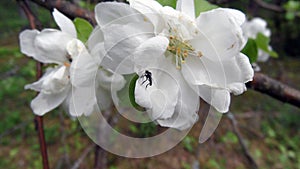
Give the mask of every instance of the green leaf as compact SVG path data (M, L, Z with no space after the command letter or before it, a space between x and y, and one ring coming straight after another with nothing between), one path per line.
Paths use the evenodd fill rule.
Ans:
M258 50L256 41L253 39L249 38L247 43L243 50L241 52L246 55L247 55L250 61L250 63L256 62L256 61L258 57Z
M272 57L277 58L278 56L278 54L276 52L269 49L270 38L268 37L267 37L261 33L258 33L256 39L255 39L257 46L257 48L262 50L263 51L267 53Z
M83 42L86 42L88 39L90 35L93 30L93 26L87 21L81 18L75 18L74 23L75 26L77 31L77 36L78 36L77 38Z
M135 98L134 91L135 93L135 86L137 79L138 81L139 76L137 75L135 75L131 80L129 86L129 96L130 102L134 108L138 110L139 111L145 111L145 109L146 108L142 107L136 103Z
M175 10L176 8L176 2L178 1L174 0L157 0L157 2L158 2L163 6L169 6L174 8Z
M218 6L216 5L214 5L209 2L205 0L194 0L195 4L195 13L197 18L199 16L201 12L203 12L218 8Z

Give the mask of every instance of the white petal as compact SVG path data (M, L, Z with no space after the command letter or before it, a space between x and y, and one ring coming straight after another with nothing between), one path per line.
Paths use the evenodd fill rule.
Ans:
M154 32L158 34L159 33L161 32L166 25L165 25L163 17L161 16L161 12L162 6L157 1L153 0L146 0L148 1L142 0L129 0L130 6L133 8L137 10L147 17L147 21L148 19L154 26Z
M173 115L177 101L178 88L174 82L169 84L170 89L175 89L171 91L166 88L163 88L166 86L158 86L154 85L146 87L147 84L141 85L142 82L138 80L136 83L135 92L135 98L137 103L141 106L146 108L149 113L149 115L153 120L160 119L164 119L169 118ZM161 79L159 83L164 83L164 81L162 80L169 80L171 79Z
M95 49L93 48L95 48L97 44L102 43L103 43L104 39L104 36L102 31L100 27L98 25L93 31L89 37L88 41L87 42L88 49L91 51Z
M116 90L117 91L121 89L125 86L126 81L125 81L124 77L116 73L112 73L108 71L103 69L99 69L97 75L97 83L104 89L108 91L112 91Z
M72 87L72 94L69 105L69 112L71 116L77 117L83 115L88 115L92 114L97 103L95 93L95 88L94 84L89 85L91 86L83 87Z
M222 113L224 113L228 112L230 104L230 92L225 89L212 88L208 86L203 85L199 85L198 88L198 95L203 99L209 104L213 106L216 110Z
M261 33L266 36L269 37L271 36L271 32L270 29L267 28L267 23L264 19L260 18L256 17L258 18L253 18L252 20L245 22L242 26L245 36L251 38L255 39L258 33Z
M36 56L36 53L34 41L36 37L40 32L37 30L24 30L24 31L20 33L19 37L20 41L20 48L21 52L31 57Z
M44 92L39 93L37 97L33 99L31 103L31 107L33 111L36 115L42 116L46 113L52 110L57 107L64 101L68 94L69 90L69 88L64 88L66 89L59 93L48 94L42 93Z
M71 35L72 37L76 38L77 36L76 28L75 27L73 23L69 18L65 16L56 9L54 9L53 14L53 16L57 24L60 28L62 31L63 32L64 32Z
M132 23L125 25L113 25L104 29L105 43L105 48L108 54L104 60L105 64L110 66L109 68L115 72L118 67L117 73L128 74L133 72L133 64L131 58L130 58L137 47L142 43L153 36L153 28L151 24L147 23Z
M153 83L150 87L149 81L145 81L146 79L141 77L137 81L135 90L135 94L136 102L147 109L153 119L164 119L169 118L173 115L178 99L179 89L179 85L177 81L179 76L178 77L179 72L172 63L170 59L166 59L162 57L160 64L152 69L150 67L146 69L152 73L152 77L151 79ZM164 67L161 66L164 65Z
M243 84L251 80L253 76L253 70L250 63L248 57L240 53L239 55L229 60L221 61L212 61L205 57L197 58L199 57L188 57L185 64L183 64L182 69L183 74L188 83L195 85L202 85L204 84L208 86L220 88L226 88L231 89L231 84L240 83L242 85L235 85L235 90L237 86L241 87L238 91L244 91L244 86Z
M190 128L198 119L198 115L197 113L199 109L199 97L196 92L192 89L190 87L185 81L184 79L183 79L179 81L180 85L180 97L178 102L176 108L175 112L172 117L164 120L157 120L157 121L161 126L168 127L177 128L175 129L184 130Z
M245 83L251 81L252 81L254 75L254 71L250 63L249 58L245 55L241 53L240 52L240 56L239 54L236 59L237 63L237 64L239 67L242 74L241 76L242 76L244 84Z
M258 56L257 61L260 62L265 62L269 59L270 55L262 50L260 48L258 51ZM271 48L270 45L269 48Z
M235 95L239 95L243 93L247 90L246 85L243 83L232 83L228 85L229 90L230 88L230 92L231 92Z
M96 20L100 27L105 27L112 24L125 24L131 22L140 22L144 20L144 16L139 12L128 5L123 3L111 2L107 2L103 3L99 3L95 8Z
M210 11L202 13L197 19L197 24L200 32L198 37L191 41L192 46L203 53L203 55L214 61L219 60L225 60L237 55L244 45L246 41L243 36L241 27L237 22L232 15L232 12L228 12L228 10L219 9L215 9Z
M177 10L182 12L186 14L192 18L194 19L195 17L195 9L194 0L179 0L177 1L176 10Z
M143 68L150 65L153 63L152 65L157 65L158 57L165 57L164 54L169 44L169 40L165 37L161 36L158 36L151 38L140 45L136 50L133 55L134 60L135 64L142 67Z
M60 67L55 68L55 70L50 73L44 81L42 85L42 92L51 94L52 93L57 93L61 92L70 85L69 74L69 69L64 66L60 66Z
M82 42L78 40L74 40L69 43L67 49L68 47L68 51L71 55L73 59L74 58L70 69L71 83L75 86L77 87L82 86L80 87L88 86L93 83L94 83L96 74L98 69L97 61L96 63L95 60L89 53Z
M57 30L49 29L45 29L37 36L36 37L35 41L36 55L33 57L37 60L44 63L54 63L61 64L67 61L67 52L66 47L68 42L73 38L69 36L69 35Z
M219 10L222 10L227 12L234 21L235 22L240 26L244 23L246 19L245 14L240 11L235 9L225 8L219 8Z
M25 87L26 91L28 89L34 90L39 92L42 91L43 87L43 83L44 84L46 79L51 78L52 74L56 71L58 70L54 68L47 68L46 71L41 78L37 81L31 84L26 85Z

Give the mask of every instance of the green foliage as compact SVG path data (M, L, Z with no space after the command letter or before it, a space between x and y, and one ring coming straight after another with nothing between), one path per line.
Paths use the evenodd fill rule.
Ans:
M300 2L298 2L300 1L291 0L287 1L284 5L284 8L286 11L285 17L286 19L291 21L295 19L295 17L300 17Z
M176 2L178 1L174 0L156 0L163 6L169 6L175 9L176 9Z
M230 132L228 132L224 135L221 137L221 141L225 143L234 143L234 144L238 143L238 139L236 135L232 132L228 131Z
M248 56L249 59L251 63L256 62L258 58L258 50L261 50L267 53L272 57L274 58L278 58L278 54L276 52L269 48L270 39L271 38L267 37L261 33L258 33L256 37L256 39L249 38L247 43L241 52Z
M201 13L202 12L208 11L214 9L218 8L218 6L212 4L206 0L195 0L195 12L196 16L199 16Z
M192 169L192 166L189 164L185 162L182 162L182 168L185 169Z
M243 53L248 56L248 57L250 61L250 63L252 63L256 62L256 61L258 57L258 50L256 42L254 39L249 38L247 43L243 50L242 49L242 53Z
M76 28L77 32L77 36L78 36L77 38L83 42L86 42L88 39L90 35L93 30L93 26L87 21L81 18L75 18L74 20L74 24Z
M223 169L221 165L214 159L210 159L208 162L208 164L209 168L218 169Z
M258 33L255 42L256 40L257 47L267 53L272 57L277 58L278 56L278 54L277 53L273 51L269 48L270 38L267 37L261 33Z
M135 98L135 94L134 96L136 82L139 78L139 76L135 74L130 81L129 86L129 90L128 88L129 93L129 97L131 105L135 108L140 111L144 111L146 109L142 107L136 103Z
M144 138L153 136L156 133L157 129L157 125L155 123L151 122L147 123L143 123L135 125L134 124L130 124L129 127L130 132L131 132L137 136Z
M190 136L186 136L183 140L182 143L185 149L191 153L194 152L194 146L197 142L195 138Z

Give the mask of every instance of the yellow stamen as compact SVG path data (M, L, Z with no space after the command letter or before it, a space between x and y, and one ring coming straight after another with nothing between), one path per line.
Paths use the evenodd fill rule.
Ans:
M70 63L66 62L64 62L64 66L69 67L71 66Z

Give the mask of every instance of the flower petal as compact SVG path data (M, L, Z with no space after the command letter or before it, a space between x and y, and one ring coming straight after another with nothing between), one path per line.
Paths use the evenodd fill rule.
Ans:
M171 118L166 119L162 120L162 119L157 120L157 121L161 126L168 127L177 128L175 129L184 130L190 128L198 119L198 115L197 113L199 109L199 97L195 91L194 91L183 79L179 81L180 85L180 92L179 96L180 96L178 103L177 103L175 112Z
M103 3L99 3L95 8L96 20L100 27L105 27L114 24L126 24L132 22L140 22L144 20L144 16L139 12L128 5L123 3L111 2L107 2Z
M93 83L94 83L95 78L98 68L98 66L94 59L89 53L82 42L76 39L73 39L75 40L69 42L67 47L68 51L72 57L73 59L70 69L71 84L77 87L81 86L82 87L89 86Z
M161 11L159 11L163 8L161 4L154 0L146 0L148 1L142 0L129 0L130 6L133 8L137 10L147 17L147 20L151 20L150 21L154 26L154 32L157 34L161 32L165 26L165 24L163 18L160 14L161 14Z
M55 20L55 21L60 28L62 32L64 32L71 35L72 37L76 38L77 36L76 28L75 27L73 23L69 18L65 16L60 12L56 9L55 8L53 12L53 16Z
M180 11L186 14L192 18L193 20L195 17L195 9L194 0L177 0L176 10Z
M41 91L43 90L43 85L48 78L52 78L51 77L56 70L57 72L57 68L47 68L46 71L41 78L37 81L31 84L26 85L25 88L26 90L29 89L40 92Z
M161 57L160 65L157 65L157 67L148 67L147 70L152 73L151 82L152 80L152 85L149 85L149 79L145 78L146 77L141 77L137 80L135 90L135 98L137 103L147 109L150 115L153 120L158 119L164 119L169 118L173 115L178 101L179 87L177 80L177 75L178 77L179 72L172 63L170 59ZM183 80L182 78L178 80Z
M237 86L240 86L239 91L244 91L244 86L243 84L253 79L253 70L250 63L248 57L240 53L239 55L229 60L221 61L212 61L205 57L197 58L199 57L187 57L186 62L182 67L182 71L185 78L190 84L195 85L202 85L204 84L208 86L219 88L224 88L231 89L232 85L230 84L235 84L232 89L237 89ZM236 83L241 83L241 85L236 85Z
M106 55L103 61L105 61L106 65L109 65L111 70L118 73L127 74L133 73L133 63L131 59L133 53L138 46L145 41L153 36L153 26L149 23L145 22L141 23L136 22L134 23L130 23L126 25L113 25L104 29L105 43L104 45L108 55Z
M113 73L103 69L99 69L97 73L97 83L104 89L108 91L114 90L118 90L117 91L121 89L125 86L126 82L126 81L123 76L120 75L116 73Z
M48 78L45 79L43 84L42 91L42 92L47 93L58 93L62 91L70 85L69 74L69 70L68 68L64 66L59 66L61 67L57 67L55 71L52 72L52 74L50 74Z
M39 61L43 63L54 63L61 64L67 61L67 52L66 48L67 44L72 38L71 36L60 31L52 29L44 29L40 34L36 36L35 41L35 46L36 52L34 58Z
M246 41L243 36L241 26L240 28L239 22L244 19L244 15L240 16L240 15L237 16L243 17L238 20L236 15L234 18L231 10L222 9L218 8L207 12L203 12L197 19L197 23L199 30L199 36L192 40L191 39L191 43L194 48L199 51L205 56L214 61L219 60L225 60L237 55L240 51L244 45Z
M222 89L214 88L204 85L201 85L197 86L198 90L197 92L199 96L203 99L209 104L213 106L216 110L222 113L225 113L229 111L230 101L231 100L230 96L230 92L225 89Z
M46 113L52 110L57 107L64 101L68 94L70 88L65 88L64 90L59 93L55 93L47 94L42 92L38 94L38 96L32 100L31 105L31 107L33 111L36 115L42 116Z
M169 40L165 37L161 36L157 36L152 38L144 42L138 47L136 49L133 55L133 57L135 64L143 68L144 68L150 65L157 65L158 57L164 57L164 55L163 55L166 51L167 48L169 44Z
M91 84L90 86L84 87L72 87L72 93L71 97L69 101L69 112L71 116L77 117L83 115L90 115L95 109L95 107L97 103L95 93L95 84Z
M32 57L35 56L36 56L35 44L34 41L36 37L40 32L37 30L25 30L21 32L19 36L20 42L20 48L22 53Z
M103 43L104 39L104 36L102 31L100 27L98 25L97 28L96 26L89 37L88 41L87 42L88 49L91 51L95 49L94 48L98 45L96 44Z

